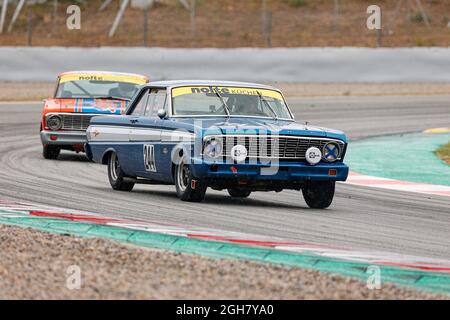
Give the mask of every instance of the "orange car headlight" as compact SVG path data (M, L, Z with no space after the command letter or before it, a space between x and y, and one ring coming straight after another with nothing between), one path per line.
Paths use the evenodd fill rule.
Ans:
M52 115L47 118L46 123L48 128L54 131L60 130L62 127L62 120L60 116L56 115Z

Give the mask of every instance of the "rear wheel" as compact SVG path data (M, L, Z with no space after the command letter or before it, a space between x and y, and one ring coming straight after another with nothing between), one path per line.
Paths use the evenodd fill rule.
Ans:
M329 207L332 203L335 191L335 181L308 181L302 189L303 196L307 204L310 208L323 209Z
M251 191L234 188L232 189L228 189L228 192L231 197L238 198L248 198L251 193Z
M202 181L194 178L188 164L185 156L183 156L179 164L175 165L174 177L177 194L182 201L199 202L203 201L204 199L207 187Z
M125 176L123 171L122 171L120 163L116 153L112 152L108 159L108 175L111 186L114 190L125 191L131 191L134 186L134 182L125 181Z
M43 148L43 156L45 159L49 159L53 160L57 159L60 153L60 148L56 146L50 145L44 145Z

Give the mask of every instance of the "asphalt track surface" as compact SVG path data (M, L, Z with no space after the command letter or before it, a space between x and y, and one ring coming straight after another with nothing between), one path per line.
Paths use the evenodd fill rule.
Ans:
M335 245L355 249L383 251L427 257L450 259L450 198L339 184L336 191L335 201L328 210L314 210L307 207L300 192L293 191L254 193L246 200L232 200L227 193L208 190L206 200L202 204L181 202L177 198L173 186L138 186L130 193L117 192L110 189L105 166L89 163L82 154L63 153L58 161L44 160L41 155L41 145L39 137L39 123L42 104L0 104L0 176L0 199L13 199L105 214L116 217L137 218L153 222L169 223L234 231L328 245ZM450 96L408 97L397 97L288 98L297 120L344 130L353 139L379 135L408 132L417 132L432 127L448 126L450 122Z

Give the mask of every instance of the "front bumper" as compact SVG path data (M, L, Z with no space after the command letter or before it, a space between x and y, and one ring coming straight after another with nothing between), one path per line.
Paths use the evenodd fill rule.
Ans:
M241 164L210 163L195 161L192 167L193 175L200 179L229 179L237 181L259 182L268 181L266 182L274 181L290 183L312 180L333 181L344 181L348 178L349 167L342 162L328 163L320 163L314 166L304 162L286 162L274 163L269 165L249 164L245 163Z
M85 131L52 131L42 130L40 134L42 143L44 145L67 145L71 146L78 145L83 145L87 142L86 133Z

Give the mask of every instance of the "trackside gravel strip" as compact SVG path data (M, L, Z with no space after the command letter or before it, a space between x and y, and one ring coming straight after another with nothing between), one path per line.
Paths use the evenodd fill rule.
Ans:
M250 260L305 268L357 278L365 281L368 276L368 267L375 264L380 267L382 283L390 282L436 293L450 294L450 261L426 260L414 263L403 261L389 260L389 254L379 255L386 257L385 261L359 261L364 254L345 251L344 259L339 258L339 250L330 251L334 257L316 254L324 250L318 245L315 249L313 244L307 244L308 249L302 252L295 252L295 248L301 251L303 244L286 241L263 239L251 240L252 236L237 234L221 236L218 230L202 230L203 234L193 234L199 230L167 225L152 225L138 221L120 220L94 214L75 212L54 208L47 208L32 204L6 201L0 201L0 224L28 227L47 232L91 238L103 238L136 245L200 255L212 258L226 258ZM370 257L371 253L365 253L366 259ZM208 239L220 239L220 241Z

